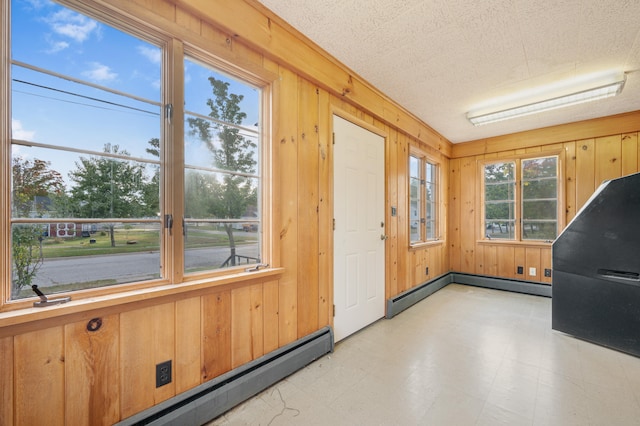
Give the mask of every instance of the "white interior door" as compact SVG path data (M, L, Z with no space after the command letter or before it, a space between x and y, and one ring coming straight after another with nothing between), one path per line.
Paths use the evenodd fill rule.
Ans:
M384 178L384 138L374 133L335 115L333 119L334 139L334 216L335 220L334 243L334 299L335 309L334 326L335 340L339 341L384 316L385 302L385 269Z

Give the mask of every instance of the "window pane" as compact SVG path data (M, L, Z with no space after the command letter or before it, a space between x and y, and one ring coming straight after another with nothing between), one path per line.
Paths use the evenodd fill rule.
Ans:
M557 235L558 196L557 181L557 156L533 159L523 160L522 165L523 180L522 211L522 238L528 240L534 239L543 240L554 240Z
M422 218L421 205L421 191L420 179L412 177L410 180L410 196L409 200L410 218L410 226L411 242L416 242L421 240L421 236L420 223Z
M522 161L522 166L523 180L525 180L557 176L557 157L547 157L543 158L529 159Z
M193 221L185 220L185 272L191 273L241 265L260 263L260 248L259 239L260 231L259 224L255 222L219 222ZM235 246L230 251L230 239L234 240Z
M511 162L488 164L484 166L484 187L485 209L484 214L485 232L485 236L489 238L515 239L515 234L514 230L515 216L515 163Z
M35 296L20 290L32 284L42 285L45 293L76 290L160 278L160 152L161 48L52 2L26 2L13 0L12 5L12 91L11 95L12 137L11 145L12 173L11 213L12 221L12 298Z
M526 240L549 240L551 241L555 239L557 235L557 221L523 221L522 231L523 239Z
M420 241L420 222L417 220L411 220L410 223L410 240L411 242L415 242Z
M523 203L523 220L525 221L535 219L548 219L555 220L557 216L557 203L555 200L549 201L526 201L526 199Z
M420 161L417 157L411 156L410 155L409 160L410 177L419 179L420 177L419 171L420 167Z
M185 218L185 272L196 272L260 262L263 257L260 251L261 219L259 204L260 187L259 154L259 116L260 94L259 90L221 74L197 61L189 59L185 61Z
M515 182L515 163L511 162L501 163L488 164L484 166L484 174L485 184L489 184L499 182Z
M91 223L54 221L46 223L21 223L12 225L12 299L36 296L31 290L31 285L36 284L43 293L47 294L114 285L152 279L160 278L160 239L161 229L159 223L124 223L120 222L108 223L95 222Z
M514 221L486 221L486 237L493 239L515 239L515 226Z
M557 199L557 178L546 178L535 180L523 181L523 199L527 200L530 199Z

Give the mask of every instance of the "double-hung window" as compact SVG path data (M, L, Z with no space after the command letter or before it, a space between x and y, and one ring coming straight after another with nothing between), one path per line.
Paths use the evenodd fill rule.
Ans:
M410 244L418 244L439 239L439 211L438 207L439 187L439 167L437 163L431 160L425 155L417 151L413 151L409 157L409 210Z
M9 193L10 208L3 220L10 229L2 260L12 267L0 281L7 284L2 303L34 296L33 284L46 294L65 293L124 284L163 284L182 281L184 275L199 277L214 275L264 261L262 206L262 96L267 84L225 63L218 69L216 60L167 34L128 25L129 19L98 13L109 22L94 19L92 7L85 2L69 1L77 10L52 2L11 1L11 17L0 16L3 23L10 22L10 63L0 76L11 93L1 93L3 121L11 125L11 130L2 129L1 169L9 183L0 183L3 193ZM181 63L184 70L169 69L169 64Z
M483 190L484 203L483 230L485 239L516 240L534 240L551 241L555 239L559 231L559 216L558 156L546 156L535 158L526 158L488 163L483 165Z

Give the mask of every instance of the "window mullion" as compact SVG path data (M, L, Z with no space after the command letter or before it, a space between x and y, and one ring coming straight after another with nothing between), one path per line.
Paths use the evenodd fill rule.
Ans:
M1 1L0 6L0 141L4 141L0 145L0 239L3 243L0 248L0 282L4 283L0 287L0 309L10 297L11 287L10 240L10 190L11 174L10 145L9 141L11 136L11 106L10 95L11 91L10 74L10 48L11 42L10 35L10 24L9 1Z
M162 176L163 214L173 215L173 226L171 230L165 228L163 233L164 253L164 277L175 283L182 281L184 268L184 240L183 235L184 201L184 175L183 171L184 157L184 95L184 47L181 41L174 39L168 43L164 56L163 81L164 85L163 100L165 106L171 105L170 117L165 114L163 122L163 139L162 162L164 172Z

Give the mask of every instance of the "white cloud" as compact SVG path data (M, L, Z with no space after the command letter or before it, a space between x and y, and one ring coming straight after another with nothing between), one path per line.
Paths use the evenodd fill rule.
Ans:
M26 3L30 5L32 9L40 9L44 7L48 7L54 5L53 1L47 0L26 0Z
M93 62L89 64L91 69L82 72L82 75L95 82L107 82L112 81L117 79L118 74L112 71L109 66L97 62Z
M155 64L161 64L161 51L159 48L155 48L146 46L138 46L137 50L140 54L146 58L151 62Z
M48 40L50 47L46 52L46 53L50 54L54 54L63 50L69 47L70 46L68 42L62 41L58 41Z
M18 119L12 119L12 139L29 140L33 140L36 131L32 131L23 129L22 124Z
M92 32L98 31L99 25L96 21L67 9L63 9L55 13L46 19L46 21L51 27L54 32L59 35L68 37L78 42L83 42L90 36Z

